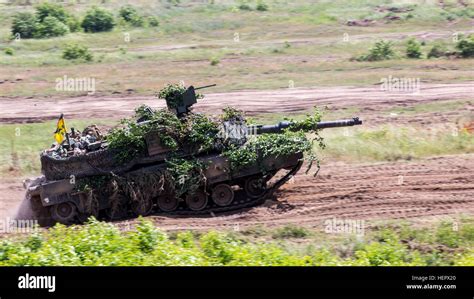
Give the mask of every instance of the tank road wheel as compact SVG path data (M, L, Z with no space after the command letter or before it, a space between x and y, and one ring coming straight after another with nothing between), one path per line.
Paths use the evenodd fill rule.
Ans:
M165 212L170 212L176 210L179 204L179 199L171 195L162 195L164 196L159 196L157 200L157 204L160 210L164 211Z
M133 212L136 216L146 216L150 214L153 209L153 200L150 198L144 198L140 201L136 201L132 202L131 207L131 208Z
M234 198L234 192L231 186L227 184L219 184L212 189L212 198L215 203L220 206L226 206L232 203L232 202Z
M77 215L77 210L75 205L71 202L65 202L51 206L50 210L51 216L55 221L64 224L69 224L73 223L74 220Z
M203 191L198 189L194 193L186 195L186 199L185 200L187 205L191 210L196 211L202 210L206 207L208 202L208 198L207 194Z
M265 193L266 189L266 183L265 181L262 177L256 176L248 178L245 182L244 187L247 196L251 198L257 198L261 196Z

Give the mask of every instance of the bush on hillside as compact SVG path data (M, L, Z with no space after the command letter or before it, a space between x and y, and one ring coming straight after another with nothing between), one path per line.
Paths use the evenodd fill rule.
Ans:
M99 32L110 31L114 28L115 24L114 18L112 14L108 11L97 7L92 7L86 14L81 24L81 25L85 32L93 32L91 33Z
M47 16L42 22L37 24L35 34L34 32L34 37L37 38L44 38L62 36L68 33L69 29L67 25L66 25L60 21L55 17L51 16Z
M392 47L393 46L391 42L389 41L385 41L381 40L377 42L376 42L373 47L369 49L369 54L360 56L355 60L360 61L376 61L387 60L392 58L395 57L395 53Z
M92 61L93 57L92 53L89 50L86 46L78 45L80 44L68 44L63 51L63 53L62 57L67 60L78 60L82 59L86 61Z
M14 36L19 35L21 39L22 38L33 38L34 35L36 30L37 20L35 16L31 13L25 12L20 12L22 13L18 13L13 16L13 21L11 29L11 31Z
M420 43L413 38L412 38L408 40L407 45L406 52L406 56L409 58L414 58L416 59L421 58L422 54L421 51L421 47Z

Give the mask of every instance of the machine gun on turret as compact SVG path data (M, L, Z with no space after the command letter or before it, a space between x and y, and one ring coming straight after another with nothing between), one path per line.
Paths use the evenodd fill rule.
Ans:
M196 103L198 98L195 91L198 90L216 86L216 84L212 84L210 85L202 86L196 88L190 85L186 90L186 91L176 96L171 99L166 99L168 109L175 110L178 117L180 117L190 111L190 107Z

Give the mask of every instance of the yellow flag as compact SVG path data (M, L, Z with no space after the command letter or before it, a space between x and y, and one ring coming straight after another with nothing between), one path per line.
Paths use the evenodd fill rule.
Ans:
M54 133L54 137L57 143L60 144L61 144L64 139L66 133L66 129L65 122L63 116L63 114L62 113L57 123L57 128L55 132Z

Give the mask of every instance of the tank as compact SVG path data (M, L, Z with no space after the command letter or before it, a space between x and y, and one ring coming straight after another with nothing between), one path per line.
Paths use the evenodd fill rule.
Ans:
M140 107L133 122L104 136L93 126L87 128L81 133L73 129L67 134L64 142L56 147L53 155L49 149L40 154L42 176L24 182L27 200L31 202L32 210L40 225L48 226L58 222L63 224L82 223L92 216L100 219L115 220L152 214L171 215L205 215L241 209L261 204L299 171L303 164L304 150L310 147L302 132L316 132L321 129L361 125L362 121L357 118L329 121L298 123L294 121L282 121L273 125L261 125L249 124L243 116L230 108L226 117L211 121L207 116L192 112L192 107L200 96L196 91L212 85L202 87L174 88L165 95L167 109L155 110L150 107ZM272 146L280 139L286 142L287 147ZM129 137L139 131L138 139Z

